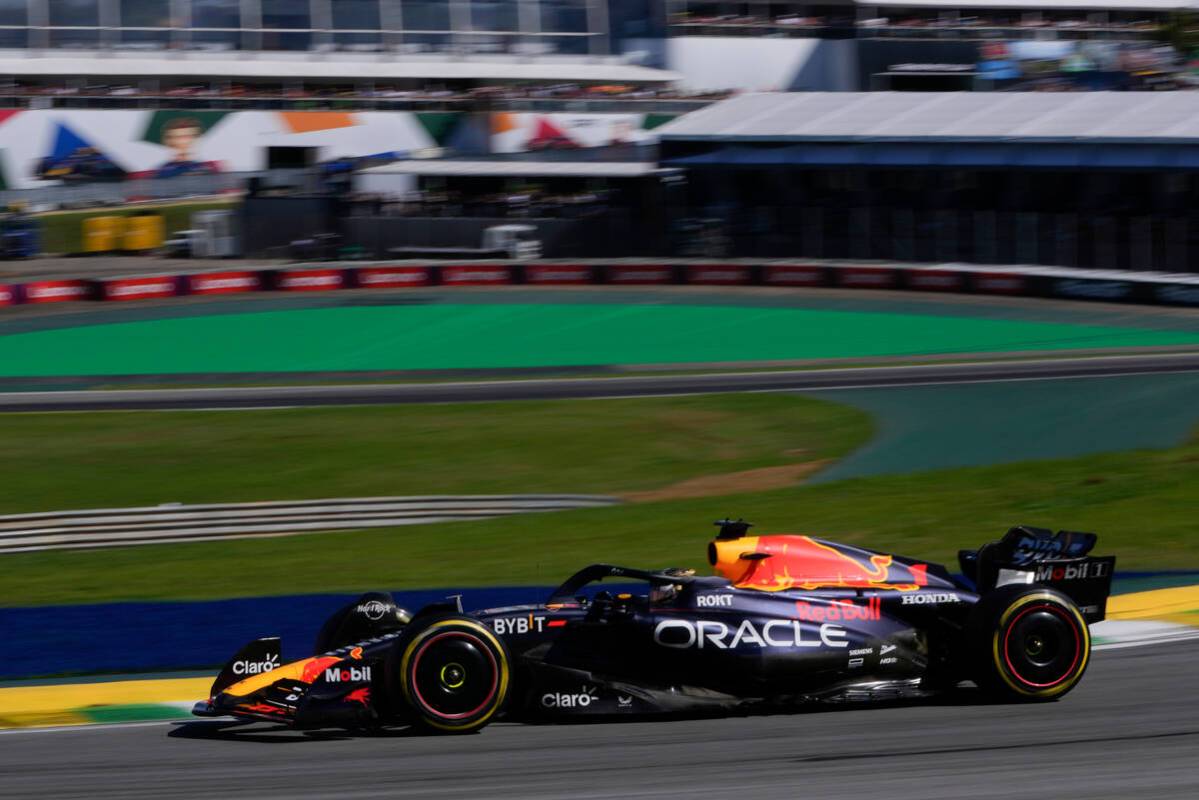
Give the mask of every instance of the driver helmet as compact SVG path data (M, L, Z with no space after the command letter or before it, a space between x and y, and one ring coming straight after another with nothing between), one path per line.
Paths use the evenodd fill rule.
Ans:
M652 587L649 595L650 605L668 605L673 603L682 589L682 584L660 584ZM695 575L695 569L673 567L662 570L661 574L673 577L690 577Z

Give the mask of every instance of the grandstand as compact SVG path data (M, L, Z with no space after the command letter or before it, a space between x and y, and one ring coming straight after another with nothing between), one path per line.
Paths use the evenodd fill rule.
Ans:
M249 185L329 191L326 169L339 173L401 159L427 173L427 160L446 156L477 165L501 155L545 160L548 153L593 165L607 147L642 170L662 124L728 98L744 91L847 93L868 90L1183 89L1197 82L1178 53L1152 38L1185 0L1109 0L1098 7L1071 0L832 0L810 4L786 0L303 0L0 0L0 192L42 206L239 192ZM683 216L709 220L725 216L701 194L721 182L712 177L721 153L689 149L675 137L662 150L667 167L684 158L696 205ZM465 201L396 204L445 217L452 208L486 208L524 177L510 168L501 181L435 175L423 183L462 182ZM549 209L587 206L558 199L609 195L607 186L548 184L536 190ZM791 235L768 229L765 236L744 235L753 247L788 251ZM844 233L823 236L819 249L835 252ZM859 164L829 164L855 181ZM784 207L797 202L789 189L775 198ZM889 122L887 101L879 100L877 120ZM847 107L857 100L846 96L825 99ZM617 205L631 194L612 193Z
M68 194L97 199L176 196L181 193L225 191L280 165L305 168L340 159L377 159L443 148L474 153L489 151L493 135L574 147L611 142L624 131L652 127L658 115L673 116L699 107L722 95L673 89L676 73L646 64L645 57L619 52L624 35L662 33L647 17L654 5L647 0L610 4L607 0L99 0L0 0L0 190L28 191L35 204L75 202ZM540 120L519 115L570 111L572 120ZM138 181L137 188L97 190L96 183ZM76 191L55 193L64 181ZM513 115L489 120L489 113Z
M18 87L63 86L68 89L115 85L141 94L199 84L219 89L234 85L290 89L335 84L369 93L377 82L409 91L437 82L461 85L536 82L651 84L669 81L672 76L615 55L606 0L306 0L3 0L0 4L0 73Z
M526 101L572 101L574 110L602 110L603 101L709 100L727 90L983 89L1024 88L1049 76L1107 73L1083 88L1175 88L1179 65L1151 49L1162 26L1190 0L1112 0L1090 5L1076 0L771 0L454 0L0 0L0 103L11 108L104 108L470 110L486 108L534 110ZM1121 79L1134 72L1152 73L1144 82ZM848 49L813 44L851 39Z
M320 0L292 0L5 0L0 6L4 32L0 44L8 48L101 49L147 52L181 50L216 52L245 51L326 51L427 53L602 54L609 50L607 6L604 0Z
M857 22L859 35L864 38L896 37L929 39L1014 40L1083 40L1130 41L1151 40L1157 31L1168 22L1171 12L1187 10L1190 0L1104 0L1096 3L1083 0L871 0L862 4Z
M12 109L153 109L241 110L428 111L560 111L566 108L579 112L640 112L685 113L727 96L729 92L681 90L665 82L668 75L660 72L648 83L598 84L506 80L490 77L489 82L450 79L445 77L378 81L232 81L224 79L189 80L173 79L110 83L81 78L63 80L34 75L0 85L0 106Z
M371 110L528 110L569 99L577 110L588 110L607 101L636 102L681 99L668 86L678 75L640 63L644 58L617 53L623 33L658 31L646 19L650 2L615 3L610 23L609 0L233 0L0 0L0 102L5 108Z
M1191 0L827 0L820 2L745 0L713 3L709 0L670 0L662 65L681 74L680 85L688 89L740 89L752 91L811 91L1128 90L1188 88L1199 80L1181 54L1165 43L1172 31L1179 32Z
M800 0L742 0L735 2L714 2L710 0L669 0L671 35L851 38L956 39L978 40L995 39L1078 39L1139 40L1149 38L1169 19L1170 13L1190 8L1189 0L960 0L843 0L839 2L804 2Z

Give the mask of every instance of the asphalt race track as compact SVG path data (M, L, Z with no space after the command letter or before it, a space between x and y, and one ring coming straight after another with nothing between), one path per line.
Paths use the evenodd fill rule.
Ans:
M1199 796L1199 730L1194 688L1199 642L1096 652L1080 687L1057 704L988 706L969 695L953 704L827 710L769 717L552 726L493 725L479 734L462 737L307 735L259 723L231 728L219 721L10 732L0 735L0 797L177 798L395 798L697 798L974 798L1086 798L1090 800L1192 798Z
M263 407L593 398L729 392L838 389L1128 375L1199 372L1199 352L1074 357L883 367L737 372L715 374L396 384L240 387L220 388L115 390L75 390L0 393L0 412L247 408Z

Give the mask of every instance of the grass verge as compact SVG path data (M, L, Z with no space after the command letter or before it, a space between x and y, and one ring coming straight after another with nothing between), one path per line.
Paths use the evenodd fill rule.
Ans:
M273 539L142 547L108 551L42 553L3 557L8 579L0 585L0 605L133 599L202 598L392 588L555 583L586 562L611 561L638 566L688 565L704 570L704 541L713 533L708 522L726 514L745 515L766 531L814 532L842 540L953 564L956 551L997 538L1011 524L1024 523L1098 531L1101 552L1117 554L1120 568L1189 568L1199 566L1199 536L1195 535L1194 498L1199 479L1199 440L1177 448L853 480L821 485L474 522Z
M158 504L302 499L348 496L549 492L617 493L650 490L697 477L835 458L867 440L870 418L863 412L830 403L782 395L757 394L638 399L320 408L225 412L19 414L0 416L4 456L0 470L0 513Z

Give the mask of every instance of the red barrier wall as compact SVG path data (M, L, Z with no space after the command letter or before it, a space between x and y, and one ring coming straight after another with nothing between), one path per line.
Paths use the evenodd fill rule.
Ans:
M765 266L764 283L772 285L797 286L820 286L825 285L826 275L824 267L815 265L781 265L774 264Z
M88 299L92 295L91 287L86 280L52 280L48 281L38 281L25 284L25 303L42 303L65 302Z
M263 290L263 281L260 273L252 271L227 271L192 275L188 276L188 289L190 294L205 295L230 294Z
M664 284L673 282L674 267L662 265L644 264L646 265L611 265L606 268L607 282L615 284Z
M966 287L965 277L962 273L948 270L912 270L905 273L906 281L908 288L924 291L933 291L956 292L964 291Z
M278 272L276 279L276 288L286 291L322 291L343 288L345 284L343 271L339 269L301 269L299 270L287 270Z
M705 285L742 285L750 283L752 275L751 267L747 265L691 265L686 268L686 279L688 284Z
M104 300L119 301L139 300L171 297L177 294L177 285L175 276L157 276L153 277L126 278L105 280L101 282L101 294Z
M833 270L836 276L835 280L838 286L849 288L892 288L896 286L896 272L893 268L881 267L846 267Z
M362 288L400 288L416 286L426 286L431 283L430 274L430 268L421 266L404 266L400 267L364 267L356 270L356 285Z
M592 282L593 270L592 266L576 265L531 265L526 268L525 277L527 283L538 285L558 285L587 284Z
M510 283L512 279L512 268L504 266L479 265L481 266L460 265L441 267L441 282L446 285L462 286L469 285L502 285Z
M178 294L225 294L264 290L321 291L356 287L397 288L443 284L450 286L499 286L522 281L528 285L583 284L665 285L680 279L692 285L748 285L885 289L1051 297L1075 300L1093 300L1199 306L1199 285L1176 279L1168 284L1136 275L1094 275L1078 270L1007 272L1001 266L978 272L948 264L926 267L875 264L747 263L670 264L652 261L626 264L567 264L537 263L518 266L507 264L380 264L349 267L314 266L261 271L246 269L184 275L88 279L34 280L24 284L0 284L0 307L20 303L50 303L83 300L132 300L169 297Z
M1009 273L972 273L972 284L975 292L990 294L1017 295L1025 293L1029 284L1028 279L1024 275Z

